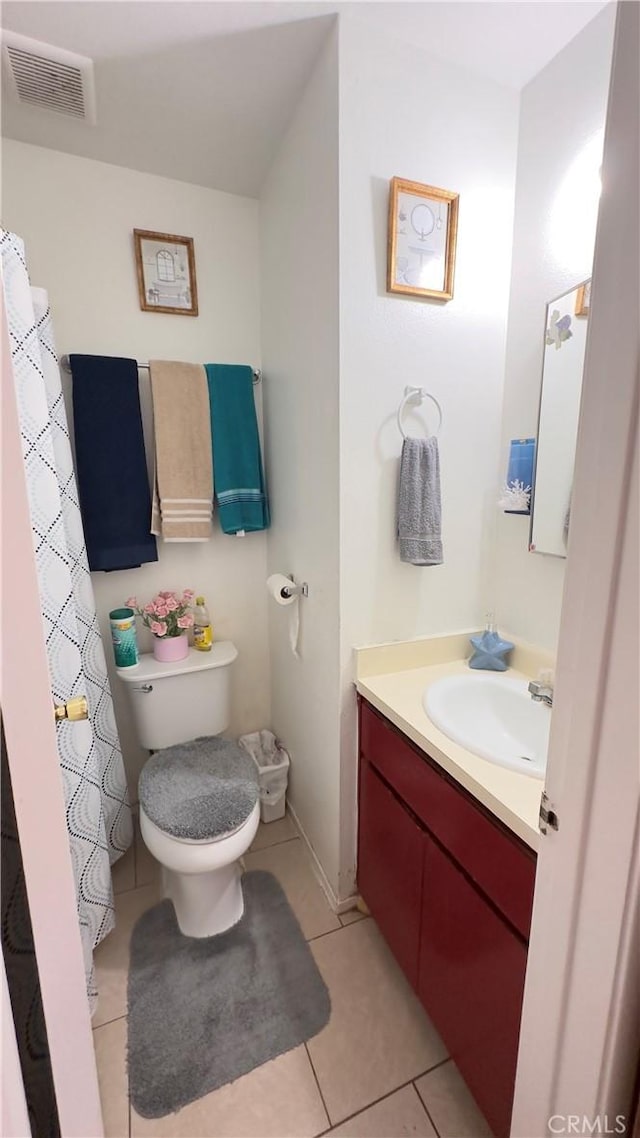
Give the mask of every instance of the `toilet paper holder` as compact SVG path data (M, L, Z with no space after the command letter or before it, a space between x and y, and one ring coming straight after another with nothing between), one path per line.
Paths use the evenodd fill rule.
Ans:
M281 596L286 599L293 597L297 595L308 597L309 594L308 583L304 582L300 585L295 584L293 576L289 575L292 583L291 586L283 586L280 592Z

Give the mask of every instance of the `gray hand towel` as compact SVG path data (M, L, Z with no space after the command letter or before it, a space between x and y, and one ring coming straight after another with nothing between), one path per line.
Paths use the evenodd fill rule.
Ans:
M443 552L441 534L441 505L440 472L438 444L436 437L426 439L408 438L403 443L400 467L397 528L401 561L421 566L443 564Z

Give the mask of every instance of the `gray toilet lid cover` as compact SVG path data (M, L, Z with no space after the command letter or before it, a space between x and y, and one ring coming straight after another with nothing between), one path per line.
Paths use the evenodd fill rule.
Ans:
M203 737L156 752L146 763L139 778L139 801L148 818L164 832L175 837L190 840L204 840L217 838L236 829L246 821L258 800L258 774L255 762L245 749L236 743L217 736Z

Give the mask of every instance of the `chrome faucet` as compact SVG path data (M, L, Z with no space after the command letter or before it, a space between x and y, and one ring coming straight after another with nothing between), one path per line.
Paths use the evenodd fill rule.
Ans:
M550 708L553 704L553 687L549 683L537 681L531 681L528 685L528 690L533 700L537 702L542 702Z

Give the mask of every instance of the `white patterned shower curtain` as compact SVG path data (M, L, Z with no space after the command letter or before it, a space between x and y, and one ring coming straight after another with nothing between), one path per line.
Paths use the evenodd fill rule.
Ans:
M132 843L132 822L125 775L87 558L64 404L46 291L30 287L23 243L19 237L4 230L0 232L2 278L8 324L46 644L53 696L58 704L83 693L88 698L89 721L60 725L57 732L58 750L64 785L67 823L74 874L89 1001L93 1010L97 997L93 965L93 949L115 925L110 867Z

